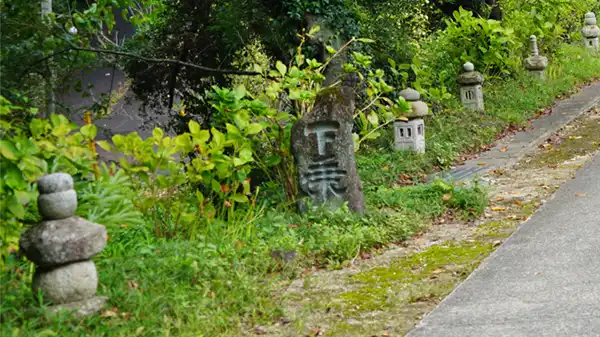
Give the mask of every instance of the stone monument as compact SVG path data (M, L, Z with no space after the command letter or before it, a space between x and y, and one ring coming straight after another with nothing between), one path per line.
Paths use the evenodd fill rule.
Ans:
M42 289L45 298L54 304L48 309L53 312L63 310L75 310L75 315L84 316L99 312L107 300L106 297L96 296L98 284L98 277L95 265L90 259L103 250L107 242L107 232L104 226L92 223L82 218L73 215L77 207L77 196L73 186L73 178L69 175L62 172L43 176L38 183L38 189L40 194L38 198L38 209L43 221L27 230L21 237L19 243L21 252L36 265L36 271L33 277L32 287L35 294Z
M582 30L583 35L585 40L586 48L593 52L599 52L599 43L600 29L597 25L597 22L595 14L596 13L590 12L585 15L585 25Z
M474 65L470 62L468 62L463 65L464 72L458 76L457 81L460 87L460 91L461 101L464 107L470 109L481 112L484 112L484 106L482 86L484 79L483 75L475 70Z
M409 121L404 121L398 120L394 122L394 132L395 148L412 150L420 154L425 153L425 143L424 122L423 117L428 114L428 108L427 104L421 101L419 92L411 88L408 88L401 91L399 95L405 99L411 106L411 113L407 117Z
M527 70L532 74L537 77L541 79L545 79L546 71L547 66L548 68L548 60L545 56L540 56L538 50L537 39L535 35L530 36L531 50L531 54L525 61L524 65Z
M357 171L354 152L354 145L352 137L354 104L354 91L352 87L342 85L325 89L317 98L313 110L305 114L293 125L291 133L291 145L298 171L299 181L298 188L298 208L302 212L307 210L308 199L315 208L323 204L335 210L347 202L350 210L362 214L364 210L364 204L361 181Z

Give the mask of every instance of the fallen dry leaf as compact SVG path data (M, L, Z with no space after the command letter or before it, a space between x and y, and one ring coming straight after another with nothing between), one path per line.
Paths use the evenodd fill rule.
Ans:
M311 328L311 334L314 336L321 336L323 335L323 331L321 329L317 328L313 328L312 330Z
M484 166L487 164L484 162L480 162L476 164L479 166Z
M582 197L586 195L587 194L581 193L576 193L578 194L574 194L578 197Z
M494 211L498 212L501 211L505 211L505 207L492 207L491 210Z
M504 145L500 150L500 152L506 152L507 150L507 145Z
M520 201L516 201L513 203L517 206L521 206L522 205Z
M447 201L451 199L452 197L452 195L450 194L444 194L442 198L443 201Z
M442 269L437 269L433 271L432 270L432 274L439 274L445 271Z
M497 200L495 201L499 202L504 200L506 198L500 197L499 197L495 199Z
M254 330L254 334L259 335L263 335L267 334L267 332L265 328L266 327L261 326L257 326Z
M127 280L127 285L129 290L137 289L139 288L139 284L134 280L129 280L128 282Z
M577 140L583 138L582 136L570 136L569 139L572 140Z
M390 167L389 169L389 166L385 166L385 168L384 166L382 170L385 171L389 171Z
M109 310L105 310L100 316L100 317L107 318L111 318L118 317L118 309L114 307Z

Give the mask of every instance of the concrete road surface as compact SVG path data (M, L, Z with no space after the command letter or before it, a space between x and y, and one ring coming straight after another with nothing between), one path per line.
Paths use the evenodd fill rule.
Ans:
M518 337L522 336L541 337L600 337L600 153L590 165L579 171L576 178L559 189L554 198L544 205L529 221L525 223L466 280L410 333L407 337Z

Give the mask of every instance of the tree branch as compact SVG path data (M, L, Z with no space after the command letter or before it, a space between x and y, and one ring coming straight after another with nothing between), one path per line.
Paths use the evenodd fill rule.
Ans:
M21 78L27 74L31 68L49 59L73 50L78 51L93 52L103 54L108 54L132 58L144 61L150 63L167 63L201 70L213 74L239 75L246 76L264 76L260 73L251 71L240 71L232 69L219 69L207 67L183 61L171 59L163 59L151 58L121 51L79 47L75 46L70 47L46 56L28 65L21 76Z

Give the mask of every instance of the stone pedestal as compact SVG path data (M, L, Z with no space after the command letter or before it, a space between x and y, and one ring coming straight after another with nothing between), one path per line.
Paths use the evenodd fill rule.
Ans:
M548 65L548 60L545 56L540 56L539 53L537 43L537 39L535 35L530 36L531 50L531 56L526 59L524 63L525 68L529 71L532 75L541 79L546 79L546 69Z
M481 112L485 111L482 86L484 79L482 74L474 70L474 64L468 62L463 65L465 72L459 75L457 79L460 89L461 102L465 108Z
M354 93L352 88L343 86L328 89L322 92L317 99L313 110L305 114L293 125L291 133L291 146L297 167L299 176L298 207L301 212L307 210L307 200L311 203L313 207L324 205L335 210L347 202L350 209L355 212L364 213L364 203L361 182L356 167L352 136L354 104Z
M34 293L42 291L45 298L54 304L49 310L56 313L62 309L75 310L75 314L81 316L92 314L101 310L108 298L95 296L98 284L98 278L95 264L88 260L103 250L107 242L107 233L105 227L88 221L79 217L73 216L77 206L77 198L76 193L73 189L73 181L71 175L60 173L43 176L38 183L38 189L40 193L38 200L38 206L40 214L44 220L23 233L19 241L20 249L30 261L36 264L36 272L33 278L32 286Z
M394 133L395 149L410 150L420 154L425 153L425 130L423 117L428 115L428 105L420 100L420 93L410 87L398 93L411 105L411 113L407 115L408 121L403 121L399 120L394 122Z
M582 33L584 37L586 48L591 51L595 53L599 53L599 43L600 29L597 25L597 20L594 12L590 12L585 15L585 25L582 30Z

